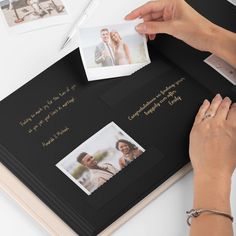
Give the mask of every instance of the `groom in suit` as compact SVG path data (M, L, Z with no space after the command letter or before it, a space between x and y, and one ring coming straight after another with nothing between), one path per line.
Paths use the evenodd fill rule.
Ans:
M77 157L77 161L81 164L89 169L90 175L90 180L93 185L97 188L104 184L107 181L116 174L117 174L119 170L115 168L112 164L108 163L98 164L94 157L89 154L85 152L83 152Z
M95 50L95 62L102 65L102 67L110 66L114 66L115 64L114 50L110 42L110 33L108 29L105 28L100 31L100 34L102 41L99 45L98 44Z

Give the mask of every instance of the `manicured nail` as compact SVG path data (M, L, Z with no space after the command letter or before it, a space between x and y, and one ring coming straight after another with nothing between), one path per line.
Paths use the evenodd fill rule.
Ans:
M140 24L135 27L136 31L138 31L140 33L145 33L146 31L146 25L144 24Z
M124 19L127 20L129 19L129 15L130 14L126 15Z
M206 99L205 99L202 104L202 106L205 106L209 104L210 102Z
M131 20L130 17L130 15L134 12L132 11L130 12L126 15L124 19L127 20Z
M231 99L229 97L225 97L224 100L230 103L231 103Z
M215 97L214 99L218 100L222 99L221 95L218 93Z

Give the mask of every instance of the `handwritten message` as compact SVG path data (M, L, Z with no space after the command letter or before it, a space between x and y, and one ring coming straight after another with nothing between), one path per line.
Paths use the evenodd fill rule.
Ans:
M142 115L147 116L149 116L153 114L159 110L164 104L169 106L173 106L178 103L182 101L183 101L183 97L178 94L178 89L181 84L185 81L185 78L180 78L182 79L179 79L175 82L156 92L156 94L149 99L145 101L142 105L139 106L137 110L128 116L128 120L132 121L132 120L136 119Z
M74 84L75 85L68 86L63 89L48 99L40 106L33 112L28 115L23 119L19 121L19 125L26 130L27 134L31 135L34 133L38 132L41 128L46 127L49 123L51 121L57 116L71 107L76 101L76 97L74 93L77 88L78 87ZM44 148L47 147L61 137L70 131L70 130L67 125L64 127L59 129L47 139L44 141L42 141L42 145Z
M42 142L42 146L45 148L52 144L53 143L62 136L66 133L69 132L70 129L67 127L62 128L64 129L60 129L56 132L50 137L46 140Z

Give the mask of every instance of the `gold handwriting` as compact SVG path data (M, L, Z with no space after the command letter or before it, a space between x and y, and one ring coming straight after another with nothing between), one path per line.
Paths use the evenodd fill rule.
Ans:
M160 109L162 105L166 104L170 106L174 106L177 103L183 101L183 97L181 97L178 93L178 88L185 80L185 78L180 78L178 80L162 89L161 89L152 97L146 101L140 106L138 108L135 112L128 116L127 118L131 121L137 118L143 114L143 115L148 116L155 113L158 109Z
M64 108L65 108L76 101L74 97L61 104L55 109L52 110L52 106L54 106L63 98L71 93L76 90L77 86L78 85L73 84L72 86L68 86L60 91L59 90L58 94L53 95L51 98L45 100L47 101L43 104L43 105L39 107L32 113L25 118L20 121L19 124L22 127L24 127L34 122L35 119L41 115L46 111L49 111L48 115L48 119L44 118L44 119L47 123L50 118L49 116L51 115L52 116L56 114ZM42 121L41 121L36 125L37 124L31 126L33 127L36 127L37 125L41 127L42 125Z
M42 142L43 149L44 148L45 148L52 144L57 140L64 135L69 132L70 129L66 126L65 128L61 129L60 129L57 131L50 137L46 140Z

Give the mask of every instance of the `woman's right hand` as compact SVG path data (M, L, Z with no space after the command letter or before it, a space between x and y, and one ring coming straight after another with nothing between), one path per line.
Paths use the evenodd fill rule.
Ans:
M141 18L145 21L137 26L136 29L139 33L148 35L152 41L158 33L163 33L171 35L183 41L196 49L203 51L208 51L221 58L236 68L236 34L214 24L202 16L183 0L158 0L154 1L151 1L136 9L125 17L126 20L133 20L137 18Z
M160 0L156 1L151 1L136 9L129 14L124 18L127 20L132 20L138 18L138 17L143 19L144 23L139 24L135 29L140 33L149 35L150 39L154 39L156 34L160 33L164 33L169 34L185 42L191 46L199 50L206 51L211 51L212 43L213 39L212 37L213 33L218 27L212 23L202 16L183 0Z

